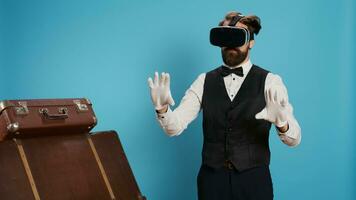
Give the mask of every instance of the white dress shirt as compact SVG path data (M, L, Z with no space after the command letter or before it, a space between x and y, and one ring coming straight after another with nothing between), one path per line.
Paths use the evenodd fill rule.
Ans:
M206 73L201 73L186 92L179 105L172 111L169 107L166 113L157 114L157 119L160 125L168 136L179 136L187 127L198 115L201 109L201 105L204 87L205 77ZM289 125L289 129L284 133L278 131L277 128L278 135L281 141L291 147L297 146L301 140L301 130L299 125L293 114L293 107L289 102L287 105L287 121ZM224 65L226 67L233 68L242 66L244 75L242 78L233 73L223 78L227 92L232 102L238 92L246 76L249 72L252 66L250 59L248 61L238 66L231 67ZM282 86L287 90L280 76L272 73L268 73L265 82L265 91L271 87Z

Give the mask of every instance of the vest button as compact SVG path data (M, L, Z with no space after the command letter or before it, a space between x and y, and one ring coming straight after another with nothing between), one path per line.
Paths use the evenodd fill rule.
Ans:
M227 129L230 133L232 130L232 128L230 127Z

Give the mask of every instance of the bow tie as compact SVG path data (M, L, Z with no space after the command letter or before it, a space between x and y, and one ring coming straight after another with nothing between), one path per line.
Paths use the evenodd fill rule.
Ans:
M242 67L240 67L232 69L228 68L229 67L222 66L221 71L221 75L224 77L229 75L233 73L241 77L243 77L244 76Z

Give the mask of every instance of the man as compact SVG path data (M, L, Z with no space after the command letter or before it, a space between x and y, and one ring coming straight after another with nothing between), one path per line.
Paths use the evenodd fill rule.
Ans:
M244 16L237 12L231 12L226 15L224 20L220 22L218 27L211 29L210 40L213 45L221 47L223 61L223 65L209 72L201 74L198 77L186 92L178 107L172 111L168 105L175 105L170 90L170 77L168 73L162 73L161 78L156 71L153 81L150 77L148 83L150 88L152 100L157 113L157 118L164 131L170 136L178 136L197 116L201 109L203 112L203 128L204 140L202 154L202 164L197 178L198 194L198 200L265 200L273 199L273 185L269 169L270 153L268 140L271 123L275 126L282 142L292 147L297 146L301 140L301 129L293 114L293 109L288 100L287 90L280 77L251 63L250 58L250 51L255 44L254 35L258 34L261 28L260 19L256 16Z

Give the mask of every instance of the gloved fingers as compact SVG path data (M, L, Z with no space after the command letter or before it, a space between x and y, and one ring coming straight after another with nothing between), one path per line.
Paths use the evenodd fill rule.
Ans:
M288 103L288 101L286 97L283 97L280 102L280 105L284 107L286 107L286 106Z
M164 85L165 77L165 73L163 72L162 71L159 83L160 86L163 86Z
M279 89L280 94L288 100L288 96L286 87L284 86L278 86L278 91Z
M278 90L277 99L278 99L276 103L278 103L281 107L285 108L286 107L288 103L288 98L286 94L285 96L285 92L281 90Z
M256 117L254 118L259 119L266 119L267 115L267 109L265 108L254 116Z
M273 99L274 104L275 103L279 103L279 102L278 99L279 101L278 96L278 90L277 89L273 89L272 91Z
M157 86L158 86L159 82L158 84L159 80L159 76L157 71L156 70L154 77L154 85Z
M275 102L279 104L280 105L282 105L282 102L281 104L283 97L283 95L281 90L277 89L276 88L275 99L274 97Z
M268 89L264 91L264 95L266 104L270 103L269 102L268 93Z
M268 102L273 103L273 98L272 89L271 88L267 90L269 91L267 92L268 94Z
M169 73L166 73L165 84L167 88L170 88L170 77Z
M154 84L152 79L150 76L148 79L148 84L151 89L154 88Z
M170 93L168 101L171 106L174 106L175 104L175 103L171 95Z
M287 91L285 87L282 88L283 94L283 98L286 104L287 104L289 100Z

